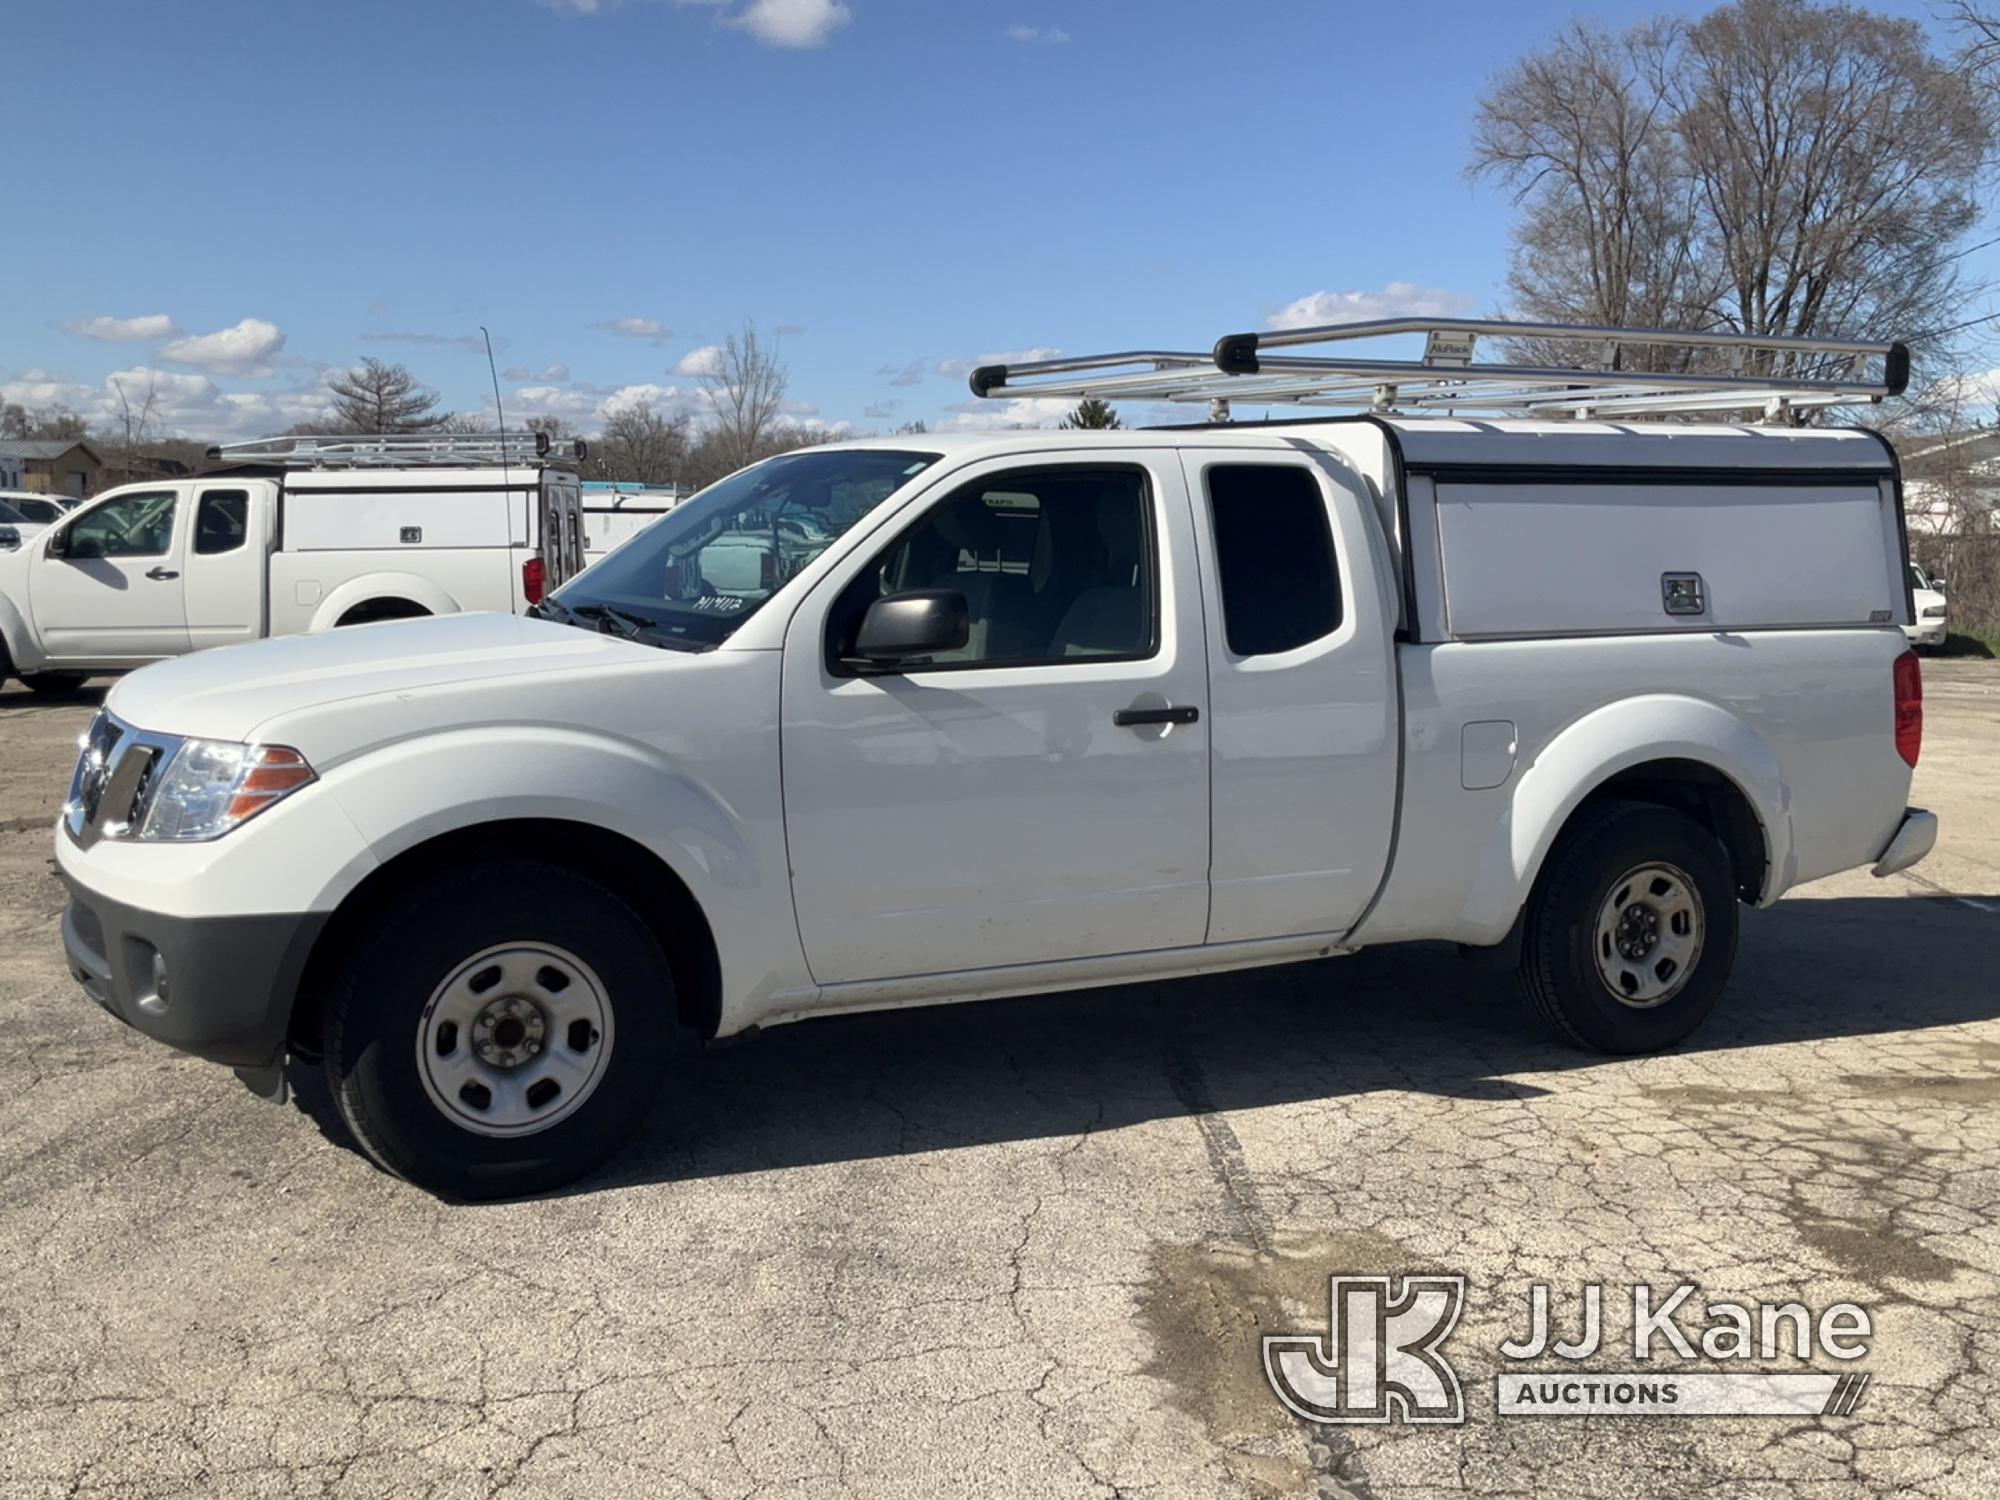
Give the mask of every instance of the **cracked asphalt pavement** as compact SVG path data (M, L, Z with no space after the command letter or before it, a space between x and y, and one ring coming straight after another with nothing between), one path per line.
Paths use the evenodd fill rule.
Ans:
M1913 797L1943 818L1940 849L1907 877L1826 880L1745 921L1734 986L1693 1044L1657 1059L1601 1060L1538 1034L1506 978L1425 946L1219 978L799 1025L706 1056L694 1083L661 1099L641 1142L576 1192L507 1206L447 1206L381 1174L350 1146L315 1095L274 1109L213 1068L131 1035L86 1000L63 970L49 831L90 704L0 693L0 1499L48 1496L1139 1496L2000 1495L2000 892L2000 663L1927 663L1927 744ZM1533 1281L1547 1280L1570 1319L1578 1284L1699 1283L1704 1297L1862 1303L1874 1317L1867 1395L1851 1418L1497 1418L1493 1379ZM1325 1330L1329 1273L1463 1272L1468 1309L1446 1347L1468 1393L1465 1425L1308 1427L1286 1414L1260 1375L1260 1333Z

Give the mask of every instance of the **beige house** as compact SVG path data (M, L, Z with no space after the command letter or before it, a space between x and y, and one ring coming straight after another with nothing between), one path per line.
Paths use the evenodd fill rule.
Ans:
M0 473L7 481L2 487L20 489L36 493L85 498L99 486L104 460L87 441L78 440L45 439L0 439Z

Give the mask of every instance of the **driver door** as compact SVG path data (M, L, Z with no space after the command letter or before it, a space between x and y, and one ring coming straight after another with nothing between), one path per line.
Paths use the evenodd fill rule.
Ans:
M1172 452L1120 451L984 464L953 474L912 505L889 540L871 543L815 589L792 619L784 644L781 749L785 819L798 927L815 981L830 985L1195 946L1203 943L1208 915L1209 750L1201 605L1185 480ZM871 676L845 667L855 618L883 594L940 587L964 596L970 624L966 646Z
M77 511L38 538L28 587L36 632L51 662L134 664L185 653L190 648L183 583L186 544L185 486L163 485L113 495Z

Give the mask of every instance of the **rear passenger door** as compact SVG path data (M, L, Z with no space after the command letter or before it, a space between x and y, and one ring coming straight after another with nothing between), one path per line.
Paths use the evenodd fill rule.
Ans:
M195 650L256 640L265 633L265 600L268 576L268 529L273 503L269 481L239 481L197 484L192 487L192 516L185 571L185 598L190 647Z
M1362 915L1384 876L1396 814L1399 715L1393 657L1395 594L1376 511L1362 479L1331 455L1247 448L1183 453L1195 510L1209 658L1213 825L1210 943L1345 931Z
M1206 927L1209 836L1206 671L1190 512L1178 461L1170 450L1123 450L987 463L944 476L823 580L795 613L785 641L781 745L786 828L799 930L815 980L831 985L1201 945ZM884 675L860 675L845 665L860 618L878 596L939 587L964 594L972 627L967 644Z

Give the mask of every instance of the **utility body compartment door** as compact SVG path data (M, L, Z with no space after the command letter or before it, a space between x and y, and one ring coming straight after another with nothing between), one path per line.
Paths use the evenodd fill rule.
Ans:
M1329 453L1237 449L1188 450L1182 454L1195 511L1208 652L1213 839L1209 943L1346 931L1362 916L1384 878L1397 816L1399 719L1394 650L1396 588L1376 508L1360 475Z
M1029 454L946 471L865 538L803 601L786 631L782 693L782 764L786 828L799 933L815 981L831 985L1200 946L1206 930L1209 850L1207 673L1190 509L1179 462L1170 449ZM965 595L971 628L967 645L888 674L856 675L840 666L860 617L875 598L912 589L951 589Z

